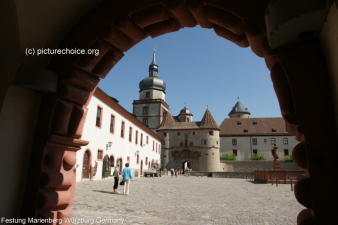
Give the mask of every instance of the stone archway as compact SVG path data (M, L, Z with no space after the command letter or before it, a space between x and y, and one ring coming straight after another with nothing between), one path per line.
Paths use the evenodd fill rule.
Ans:
M267 66L271 71L271 76L283 116L287 123L288 132L296 136L301 143L294 149L295 161L298 165L307 170L307 176L295 186L296 199L308 209L300 213L299 221L314 220L320 224L338 224L336 216L338 195L335 189L337 172L335 166L337 155L337 141L336 128L333 122L335 119L329 78L321 47L317 39L310 39L297 44L284 46L273 50L269 47L266 35L265 18L265 10L270 1L233 0L233 1L211 0L139 1L118 1L104 0L74 27L60 45L60 49L67 48L100 49L100 56L84 55L55 55L48 68L59 74L59 87L56 95L45 95L43 99L36 133L32 155L33 161L29 171L30 180L27 184L27 190L23 207L23 217L62 218L71 216L70 206L72 202L75 179L72 170L76 162L76 151L89 143L80 139L87 111L86 107L100 79L105 77L111 68L123 57L123 53L148 36L154 37L179 30L184 27L192 27L199 25L204 28L213 28L217 34L242 47L250 47L257 56L264 57Z

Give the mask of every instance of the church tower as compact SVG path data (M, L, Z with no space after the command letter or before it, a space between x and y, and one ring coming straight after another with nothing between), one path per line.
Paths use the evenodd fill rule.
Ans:
M134 100L133 105L133 113L137 118L141 122L146 125L155 132L162 122L164 114L169 111L169 107L165 100L165 95L166 85L164 81L158 76L158 66L156 63L156 50L154 45L153 58L149 67L149 76L143 79L139 84L140 91L139 100Z

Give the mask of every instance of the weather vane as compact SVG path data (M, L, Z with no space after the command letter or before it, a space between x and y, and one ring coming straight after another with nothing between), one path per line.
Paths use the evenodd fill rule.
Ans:
M154 44L154 50L152 51L156 52L156 44Z

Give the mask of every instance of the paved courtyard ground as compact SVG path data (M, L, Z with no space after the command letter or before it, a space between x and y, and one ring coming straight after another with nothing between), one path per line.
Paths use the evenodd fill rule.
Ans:
M110 178L103 180L77 182L76 187L75 200L72 207L73 213L73 224L179 224L210 224L241 225L295 225L297 214L304 208L296 200L289 184L281 184L277 186L269 184L262 184L243 179L212 178L204 177L190 177L180 176L174 179L167 175L158 178L140 177L130 184L130 195L112 194L114 180ZM118 190L124 191L121 185Z

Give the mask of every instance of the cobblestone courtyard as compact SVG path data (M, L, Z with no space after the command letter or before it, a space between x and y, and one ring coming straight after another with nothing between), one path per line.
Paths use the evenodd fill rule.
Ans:
M120 194L112 194L114 180L110 178L103 180L77 182L76 187L75 200L72 207L73 213L73 224L179 224L195 224L258 225L281 225L296 224L297 213L304 208L296 200L289 184L279 184L277 188L275 185L257 183L243 179L235 179L180 176L172 179L169 175L158 178L139 178L130 184L130 192L128 196ZM123 192L123 187L119 185L119 191Z

